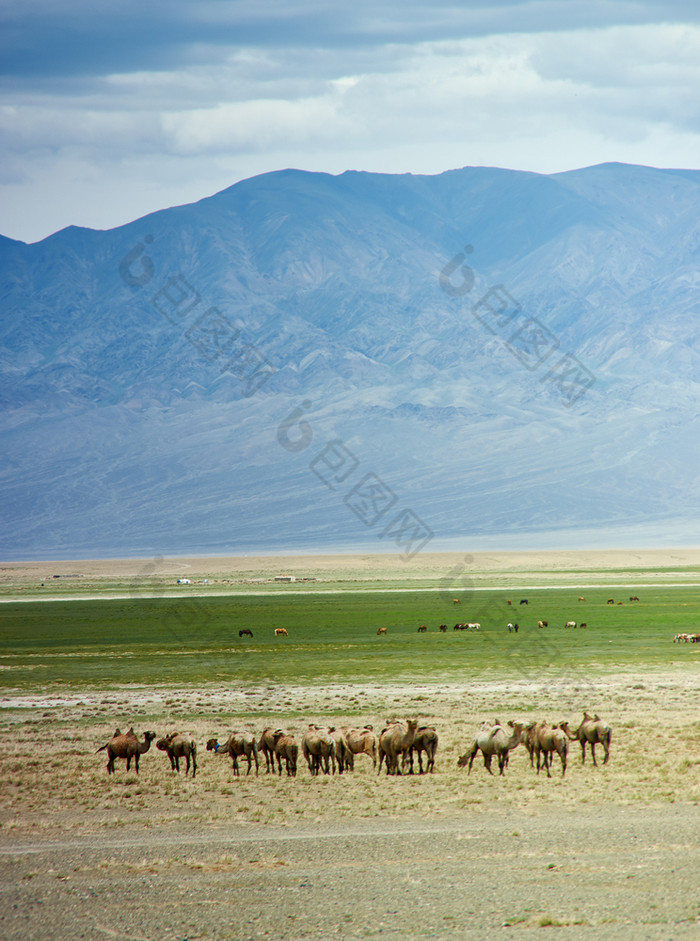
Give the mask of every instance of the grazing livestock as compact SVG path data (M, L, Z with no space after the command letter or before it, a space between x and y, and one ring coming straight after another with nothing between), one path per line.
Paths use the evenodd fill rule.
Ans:
M579 629L586 629L587 627L587 622L583 622L579 624Z
M303 736L301 746L303 755L306 760L311 774L317 776L322 769L325 774L329 774L332 767L332 773L335 774L336 768L336 742L332 734L334 729L324 730L311 723Z
M528 605L529 603L528 599L521 599L519 603L521 605Z
M377 635L383 635L387 634L387 628L385 627L379 627L377 631Z
M422 752L426 753L426 765L425 772L434 772L435 756L438 745L438 735L434 727L422 726L416 731L413 742L408 752L409 774L414 774L413 756L415 751L418 757L419 774L423 774L422 759Z
M630 602L637 602L639 601L639 597L637 596L630 596L629 599Z
M282 734L278 739L275 746L275 752L277 756L279 774L281 777L282 771L282 760L285 760L287 776L296 776L297 771L298 751L298 745L292 735L286 734Z
M565 628L571 628L575 629L577 627L577 623L574 621L567 621L565 624Z
M563 730L569 739L580 741L582 749L582 764L585 764L585 752L587 743L590 747L593 764L597 765L595 754L595 744L602 744L605 753L603 763L608 763L611 738L611 727L596 715L592 717L584 711L582 721L578 729L572 731L567 722L560 723L559 728Z
M441 624L439 627L440 632L446 633L447 631L447 625L445 624Z
M453 604L456 605L461 603L460 599L458 598L454 599L453 600Z
M397 721L392 723L381 732L378 745L379 761L377 773L381 772L382 763L386 761L386 773L400 775L399 757L403 758L413 743L417 727L417 720L412 719L405 723Z
M151 741L156 738L156 733L151 731L144 732L144 742L139 741L132 727L127 733L123 734L117 728L111 740L97 750L98 752L106 749L108 754L107 772L111 775L115 770L114 764L117 757L126 760L126 770L130 771L131 760L134 759L136 773L139 773L139 757L150 749Z
M538 624L537 625L540 629L548 627L548 621L544 620L538 620Z
M615 603L613 598L611 598L607 600L607 604L613 604Z
M466 753L458 758L458 767L463 767L468 764L468 774L470 774L474 759L480 750L482 753L486 770L492 775L491 763L493 756L497 757L499 768L499 774L503 775L508 762L509 751L517 747L521 741L520 733L515 731L510 734L499 723L495 724L485 723L476 735L472 744Z
M361 729L353 728L343 730L347 749L345 764L346 770L354 770L354 756L364 754L371 758L373 763L373 768L376 769L377 763L378 739L370 724Z
M239 630L239 638L242 638L244 636L248 636L252 638L253 634L252 630L248 629L243 629Z
M275 629L275 636L288 636L288 631L284 628L279 628Z
M280 729L275 730L271 728L267 728L263 730L256 749L265 756L267 773L275 771L275 748L278 741L283 735L287 734L284 730Z
M156 742L156 748L167 753L170 760L172 770L179 773L179 759L183 756L186 760L186 775L190 772L190 764L192 764L192 778L195 777L197 768L196 757L196 744L192 739L175 732L168 735Z
M250 774L252 764L254 760L257 775L259 771L259 763L257 745L254 734L250 732L233 732L224 744L220 744L216 738L209 739L206 746L207 751L212 751L216 754L222 755L227 754L231 756L234 776L240 776L238 757L246 757L248 764L247 775Z
M542 765L546 768L548 778L552 776L550 770L552 757L555 752L559 755L562 765L562 778L566 772L568 747L567 738L560 728L552 728L545 722L524 724L520 722L513 722L512 726L514 734L519 734L521 740L536 757L537 761L536 766L538 775Z
M582 596L579 596L578 599L579 602L585 602L586 600L586 598Z
M428 630L425 624L421 624L418 628L418 633L424 633Z
M509 622L507 625L508 632L511 633L512 633L514 625L512 624L514 623Z

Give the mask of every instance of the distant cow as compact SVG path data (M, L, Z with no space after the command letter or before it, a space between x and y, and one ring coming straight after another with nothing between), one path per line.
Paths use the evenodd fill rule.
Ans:
M239 638L245 636L253 637L253 633L252 630L248 629L241 629L243 630L239 630Z
M629 601L632 602L637 602L639 601L639 597L635 596L630 596Z
M577 623L574 621L567 621L565 624L565 628L574 628L574 630L577 626Z
M288 636L288 631L284 628L279 628L275 629L275 636Z
M521 605L526 605L529 603L528 600L529 599L521 599L519 603Z

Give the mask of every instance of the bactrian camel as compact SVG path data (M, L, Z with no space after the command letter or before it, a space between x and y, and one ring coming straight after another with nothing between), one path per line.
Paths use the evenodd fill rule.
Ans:
M555 753L559 755L562 765L562 778L566 772L568 745L566 736L559 728L550 726L545 722L527 723L513 722L512 726L515 734L519 734L522 742L536 755L536 766L538 775L542 764L551 778L550 770L552 757Z
M232 732L225 743L221 744L214 738L208 740L206 747L208 751L214 751L217 755L229 754L232 759L234 775L239 776L238 757L246 757L248 764L246 775L250 774L252 764L254 760L257 776L259 769L259 764L256 741L253 732Z
M495 724L485 724L477 733L472 744L466 753L458 758L458 767L463 767L468 764L468 773L470 773L474 759L480 750L482 753L486 770L492 775L491 761L494 755L498 758L499 775L503 775L508 762L509 752L518 746L521 742L520 730L514 730L511 734L499 723Z
M325 774L336 773L336 742L332 734L334 729L324 730L315 725L310 724L304 733L301 744L302 752L306 760L311 774L317 776L322 769Z
M434 727L424 726L417 729L413 742L408 752L409 774L414 774L414 768L413 758L414 752L418 755L419 773L423 775L422 756L423 751L426 755L426 765L425 772L434 772L435 756L438 745L438 735Z
M417 729L417 720L411 719L406 722L393 722L382 731L379 737L378 749L379 753L379 763L377 773L381 772L382 762L386 761L386 773L401 775L401 770L399 762L408 751L413 743Z
M123 734L117 728L111 740L97 750L98 752L106 749L108 754L107 770L109 775L115 772L114 762L116 758L126 759L126 770L130 771L131 760L134 759L136 773L139 773L139 757L150 749L151 741L156 738L156 733L151 731L144 732L144 742L139 741L132 727L127 733Z
M602 744L604 751L603 765L608 762L611 739L611 727L596 715L592 717L584 711L582 721L578 728L572 731L569 727L568 722L561 722L558 727L565 732L569 739L580 741L582 750L582 763L585 763L586 743L590 746L593 763L596 767L595 744Z
M192 778L196 775L197 766L196 757L196 744L192 739L179 733L174 732L157 741L156 746L158 749L166 752L170 760L172 770L179 772L179 759L183 757L186 759L186 775L190 772L190 764L192 764Z

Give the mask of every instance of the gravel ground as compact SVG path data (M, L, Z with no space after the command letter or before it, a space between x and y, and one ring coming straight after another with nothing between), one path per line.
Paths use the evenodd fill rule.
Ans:
M5 940L86 938L176 939L417 938L541 938L551 931L558 939L699 939L700 911L697 886L700 869L700 817L695 806L674 805L639 808L599 807L581 812L550 808L541 814L522 813L514 800L513 806L431 823L423 818L336 823L280 829L268 826L218 827L182 832L170 828L123 828L116 832L37 841L29 831L0 854L3 875L0 934Z

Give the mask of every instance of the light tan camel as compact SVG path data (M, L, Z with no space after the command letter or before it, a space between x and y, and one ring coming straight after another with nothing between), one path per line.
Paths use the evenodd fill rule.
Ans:
M373 770L377 767L378 738L370 724L361 729L353 728L345 730L345 739L347 744L348 752L346 755L346 770L354 770L354 756L364 754L371 758L373 763Z
M134 759L136 773L139 773L139 757L150 749L151 741L156 738L156 733L151 731L144 732L144 742L139 741L132 727L128 732L123 734L117 728L111 740L101 747L97 751L107 750L108 756L107 770L109 775L115 772L115 758L126 759L126 770L130 771L131 760Z
M549 777L551 777L550 769L552 757L555 752L559 755L562 765L562 778L566 772L568 745L567 738L560 728L550 726L547 722L531 723L526 724L514 721L513 726L514 732L520 732L522 742L529 744L536 758L536 768L538 775L542 764L545 768Z
M310 723L302 738L301 748L308 765L311 775L318 775L322 769L325 774L336 773L336 743L332 733L334 729L324 730Z
M401 771L399 761L410 748L413 743L417 727L417 720L411 719L404 723L399 721L390 724L381 732L378 743L379 761L377 773L381 772L382 762L386 760L386 773L400 775Z
M270 771L275 772L275 749L277 742L281 736L286 734L285 730L279 729L265 728L257 744L257 750L264 754L266 762L266 770L268 774Z
M197 766L196 757L196 744L191 738L181 735L180 733L174 732L156 741L156 748L167 753L170 760L172 770L179 772L179 759L183 757L186 759L186 776L190 770L190 764L192 764L192 778L196 775Z
M612 731L609 725L597 716L592 717L584 711L582 721L578 729L571 731L568 722L561 722L559 726L570 739L580 741L582 750L582 763L585 763L586 743L590 746L591 754L594 766L597 766L595 755L595 744L602 744L604 751L603 765L608 762Z
M499 775L503 775L509 759L509 752L518 746L522 740L520 731L514 729L509 736L507 729L500 724L485 724L477 733L468 751L458 759L458 767L463 767L468 764L468 774L471 771L474 759L480 750L482 754L485 768L492 775L491 759L496 756L499 768Z
M287 776L296 776L297 771L298 751L298 745L293 736L285 733L278 738L275 747L275 751L278 763L279 774L281 777L282 771L282 761L284 758L286 765Z
M238 764L238 757L246 757L248 764L247 775L250 774L252 764L254 760L257 775L259 771L259 764L256 741L253 733L245 731L231 733L227 741L220 745L216 738L209 739L206 746L207 751L212 751L216 754L229 754L232 759L233 771L234 775L240 775Z
M438 745L438 735L434 727L422 726L416 732L413 743L408 752L409 774L414 774L414 765L413 758L414 752L418 755L419 774L423 774L422 759L422 752L426 753L426 765L425 772L434 772L435 756Z

